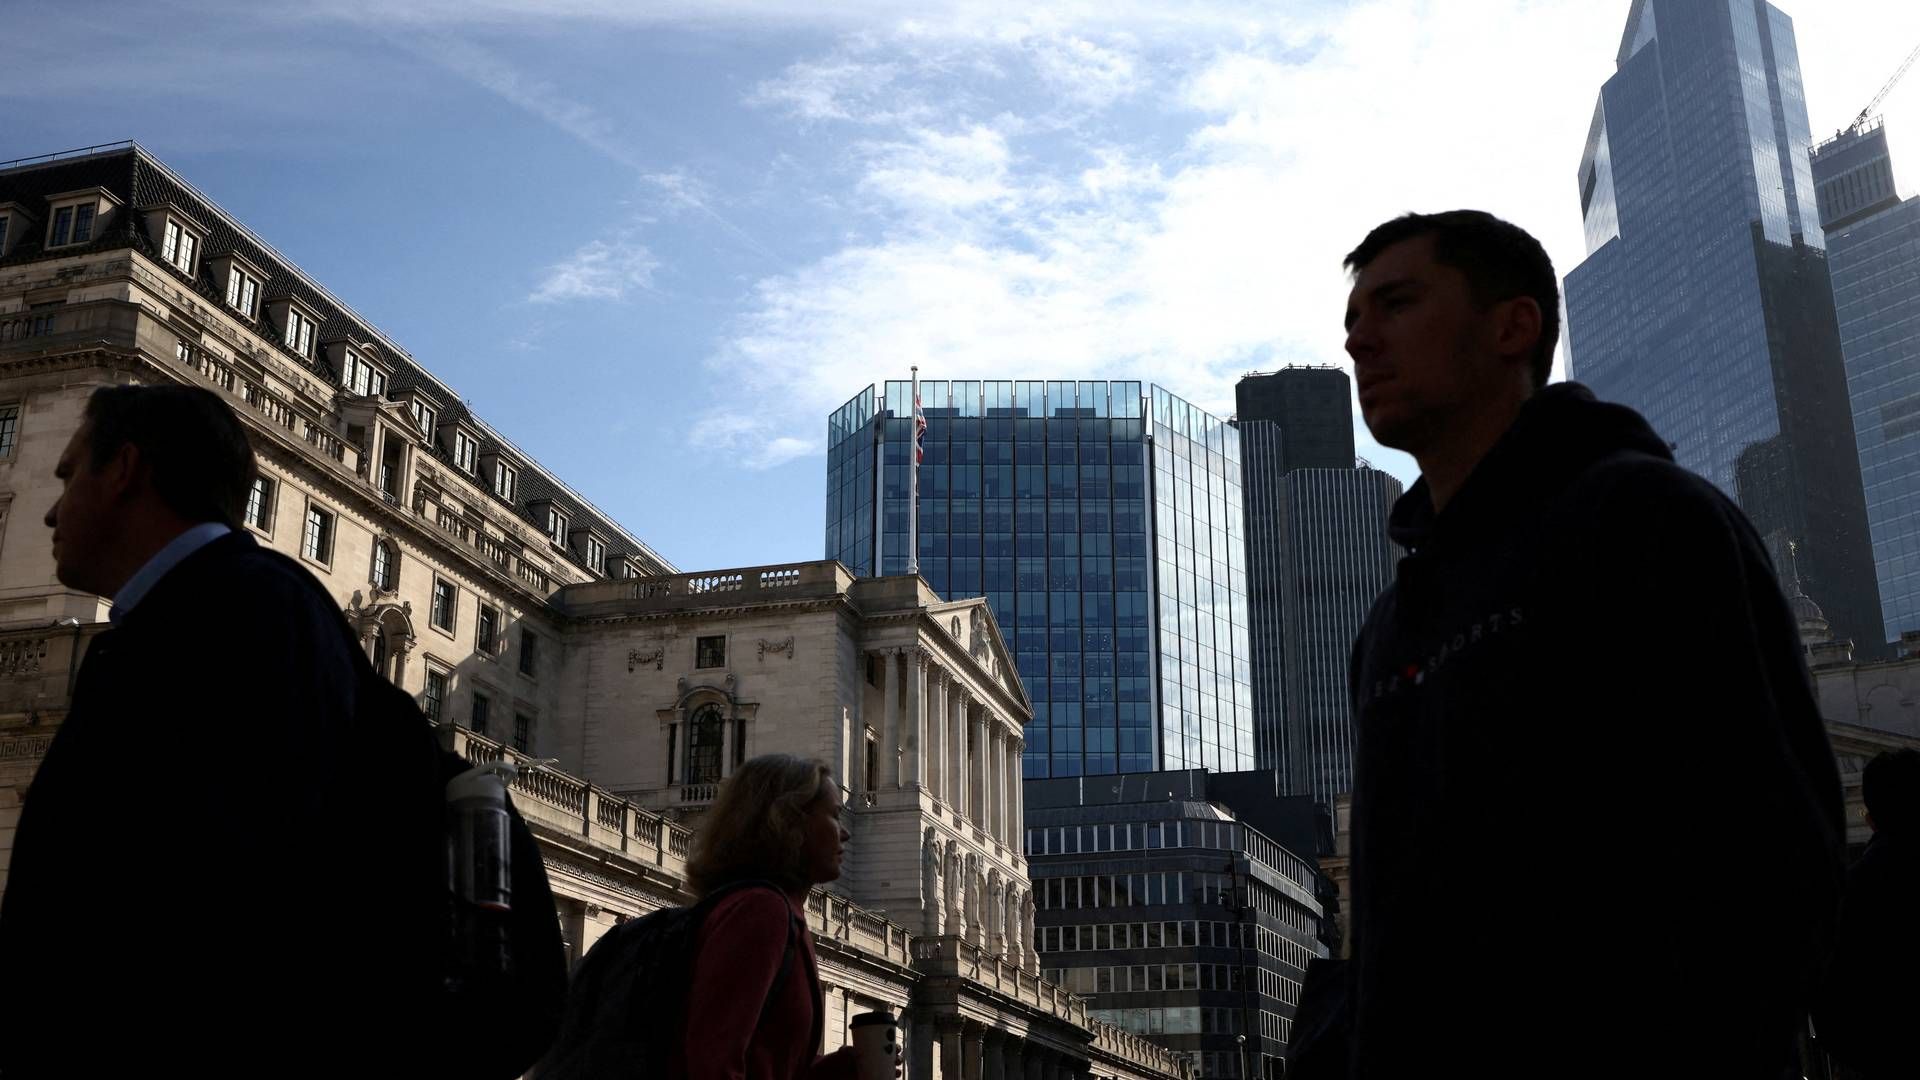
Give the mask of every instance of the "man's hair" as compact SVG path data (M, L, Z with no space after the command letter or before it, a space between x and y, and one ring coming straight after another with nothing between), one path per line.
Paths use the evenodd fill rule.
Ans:
M816 802L826 796L831 774L825 763L786 754L768 754L746 761L722 784L714 803L702 816L696 828L686 872L694 895L703 897L728 884L746 880L769 880L789 890L811 886L805 861L803 821Z
M257 469L245 429L230 407L209 389L178 385L128 385L98 388L89 398L85 412L92 468L101 468L128 443L137 448L156 492L167 507L191 522L217 522L237 528Z
M1535 300L1541 312L1541 332L1531 363L1535 389L1547 384L1559 335L1559 290L1553 264L1541 244L1527 231L1483 211L1458 210L1434 214L1407 214L1376 226L1344 260L1344 267L1357 274L1387 248L1405 241L1431 236L1436 263L1457 269L1466 277L1474 303L1484 308L1501 301L1525 296Z
M1908 749L1882 752L1869 761L1862 772L1862 797L1877 830L1906 832L1920 825L1920 750Z

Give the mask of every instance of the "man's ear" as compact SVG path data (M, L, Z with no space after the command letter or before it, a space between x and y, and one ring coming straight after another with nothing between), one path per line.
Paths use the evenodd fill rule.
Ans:
M102 466L95 471L106 494L115 502L126 501L137 496L146 485L149 469L138 447L130 441L123 444Z
M1531 361L1541 336L1543 325L1543 316L1538 302L1530 297L1521 296L1502 301L1495 307L1495 346L1502 357L1517 357Z

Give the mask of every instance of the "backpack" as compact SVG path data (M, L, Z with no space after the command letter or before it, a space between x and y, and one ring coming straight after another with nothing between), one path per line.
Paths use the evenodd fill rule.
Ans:
M357 674L353 742L361 751L345 781L357 791L343 835L357 838L339 854L366 895L345 894L333 917L352 928L355 954L372 958L362 979L352 989L368 1037L378 1034L382 1070L390 1075L432 1076L478 1080L513 1080L540 1058L559 1029L567 985L565 949L556 908L537 840L508 800L511 911L504 917L512 967L505 973L480 977L457 969L455 939L460 913L448 880L451 818L445 799L445 783L474 765L442 745L415 699L376 672L356 642L353 652Z
M574 974L564 1020L552 1049L531 1074L532 1080L664 1080L686 1021L685 1008L699 930L718 900L743 888L780 888L770 881L742 881L718 889L691 907L667 907L612 928L589 950ZM781 986L794 954L798 934L797 917L790 919L787 946L772 986ZM775 993L771 991L761 1014L763 1019Z

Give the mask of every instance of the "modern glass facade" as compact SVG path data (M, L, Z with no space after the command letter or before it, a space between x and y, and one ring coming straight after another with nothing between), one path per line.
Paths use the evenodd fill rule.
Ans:
M1025 850L1036 903L1035 942L1044 976L1087 999L1090 1014L1189 1057L1199 1078L1278 1078L1285 1074L1284 1056L1309 960L1329 954L1322 937L1323 911L1315 868L1207 793L1206 778L1182 772L1123 777L1107 791L1089 791L1090 785L1027 784Z
M1791 19L1764 0L1634 0L1615 73L1603 86L1578 175L1589 257L1565 279L1570 373L1603 397L1635 407L1672 443L1677 459L1735 497L1764 536L1796 542L1805 589L1826 609L1838 633L1876 655L1883 636L1827 261L1807 150L1811 141Z
M942 597L986 596L1011 646L1036 712L1027 732L1024 770L1027 777L1070 776L1189 766L1236 770L1252 767L1252 702L1247 657L1237 435L1222 421L1157 388L1146 394L1139 382L920 381L927 430L919 476L919 572ZM903 379L863 393L835 412L829 423L827 553L860 575L907 573L912 483L912 385Z
M1830 263L1886 637L1897 640L1902 631L1920 629L1920 198L1897 200L1884 130L1875 124L1823 144L1813 162L1829 244Z

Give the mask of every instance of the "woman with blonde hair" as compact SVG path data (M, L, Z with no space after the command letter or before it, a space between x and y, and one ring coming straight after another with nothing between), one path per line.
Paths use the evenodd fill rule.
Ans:
M824 764L783 753L755 757L733 773L697 825L688 870L691 887L706 911L695 938L683 1033L667 1074L674 1080L851 1080L856 1071L850 1048L821 1057L824 1015L816 958L803 914L812 887L838 879L848 833L841 825L842 795Z

